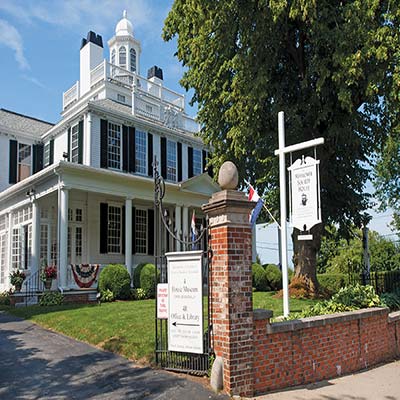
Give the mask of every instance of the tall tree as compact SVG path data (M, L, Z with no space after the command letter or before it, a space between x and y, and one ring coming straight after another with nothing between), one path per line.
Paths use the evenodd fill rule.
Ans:
M194 88L193 102L198 102L198 117L202 125L201 137L214 148L212 163L217 167L228 158L238 165L241 177L256 182L258 190L264 193L269 203L278 211L278 162L273 152L277 147L277 113L283 109L286 114L286 143L291 144L323 136L326 144L317 152L321 162L322 211L324 223L337 223L344 233L353 224L360 226L363 212L369 204L369 195L364 192L364 186L370 174L370 158L383 143L394 124L398 124L400 68L399 62L399 2L394 0L348 0L344 1L313 0L176 0L166 20L163 34L165 41L177 37L177 57L187 68L181 82L186 89ZM323 225L311 229L315 240L307 242L297 241L298 231L294 231L295 275L305 277L311 291L317 291L316 268L316 254L319 250Z

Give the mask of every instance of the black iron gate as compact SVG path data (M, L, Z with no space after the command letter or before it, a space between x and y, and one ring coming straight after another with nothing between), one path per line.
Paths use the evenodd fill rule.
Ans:
M174 227L174 219L169 210L163 206L163 200L165 193L165 185L164 180L159 173L157 160L154 158L153 166L154 188L154 226L155 248L156 283L168 283L167 264L166 252L173 251L176 240L180 243L183 251L198 250L203 250L202 267L203 291L202 295L203 303L203 324L204 328L203 339L203 353L199 354L170 351L168 349L168 319L158 319L157 312L157 300L155 307L155 347L156 363L162 368L175 371L191 373L197 375L204 375L208 373L210 362L210 357L212 353L210 345L210 332L211 328L209 320L210 315L209 288L209 268L211 256L211 252L208 245L208 222L206 218L203 219L201 224L197 225L197 236L191 240L191 234L186 237Z

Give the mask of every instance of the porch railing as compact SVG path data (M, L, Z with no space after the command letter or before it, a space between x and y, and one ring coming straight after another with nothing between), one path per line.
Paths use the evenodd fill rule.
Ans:
M38 270L30 275L26 280L24 283L25 287L25 306L27 306L33 302L37 297L39 293L43 292L44 288L44 284L40 277L40 271Z

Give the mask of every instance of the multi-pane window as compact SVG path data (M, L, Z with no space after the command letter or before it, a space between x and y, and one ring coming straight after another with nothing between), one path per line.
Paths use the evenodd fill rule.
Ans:
M48 225L46 224L42 225L41 224L40 241L40 260L46 260L47 262L48 246Z
M136 209L135 212L136 213L135 217L135 237L136 253L143 254L147 254L147 210L140 209Z
M177 161L177 155L176 142L171 141L167 139L167 180L174 181L176 181Z
M122 68L126 68L126 48L123 46L122 45L119 49L119 66Z
M127 102L126 101L126 97L124 95L118 94L117 95L117 101L123 103Z
M147 174L147 134L142 131L136 130L135 133L135 171L138 173Z
M11 260L12 268L15 269L19 269L21 266L21 246L20 229L15 227L12 231L12 239Z
M71 162L78 163L79 157L79 129L78 125L79 124L75 125L71 128Z
M43 162L44 166L46 166L50 165L50 142L46 143L44 146Z
M193 172L194 176L199 175L202 173L202 154L201 150L197 149L193 149Z
M32 208L31 206L27 206L29 207L22 208L15 212L14 215L14 222L13 220L14 225L17 225L32 219Z
M7 233L3 233L0 237L0 284L4 284L5 282L5 272L7 256Z
M108 124L108 167L120 170L121 168L121 126L110 122Z
M130 66L131 72L136 72L136 52L134 48L130 49Z
M18 143L18 182L30 176L31 172L32 157L31 154L31 146L26 144Z
M108 210L108 253L121 253L121 207L109 205Z
M83 220L82 213L82 209L78 208L75 211L75 218L76 222L82 222Z
M6 230L7 229L8 221L8 215L6 214L2 214L4 215L0 216L0 231Z
M79 226L75 228L75 256L77 257L81 257L82 255L82 227Z

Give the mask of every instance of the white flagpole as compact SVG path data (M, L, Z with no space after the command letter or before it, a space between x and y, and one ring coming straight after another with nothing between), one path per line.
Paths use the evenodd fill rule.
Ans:
M285 155L284 151L285 147L285 137L284 116L284 112L280 111L278 114L278 130L279 158L280 195L280 217L281 227L280 231L281 239L281 255L282 269L283 291L283 307L284 317L289 316L289 306L288 283L288 266L287 243L287 221L286 198L286 176Z

